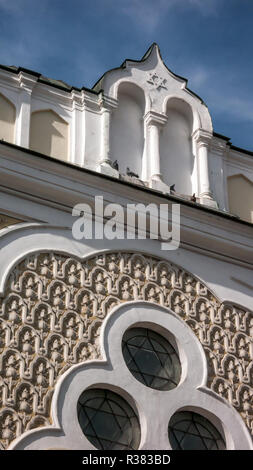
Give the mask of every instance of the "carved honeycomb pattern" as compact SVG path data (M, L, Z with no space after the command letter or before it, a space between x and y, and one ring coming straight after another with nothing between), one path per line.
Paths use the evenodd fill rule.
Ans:
M253 434L252 402L253 398L252 379L253 369L252 354L253 313L227 302L221 304L210 290L191 274L164 260L132 253L110 253L98 255L83 261L57 253L41 253L31 255L18 264L13 270L7 282L4 297L0 302L0 378L0 436L2 448L7 448L12 441L26 430L51 424L50 407L53 393L58 377L74 364L101 357L98 340L102 322L114 306L127 301L144 300L170 308L182 318L194 332L203 346L208 362L208 386L234 406L242 417Z

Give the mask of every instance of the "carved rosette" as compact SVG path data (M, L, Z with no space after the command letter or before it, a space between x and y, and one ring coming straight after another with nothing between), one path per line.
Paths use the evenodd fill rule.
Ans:
M83 261L57 253L32 254L18 264L12 272L6 284L5 294L0 304L0 366L1 370L0 387L0 440L2 448L7 448L10 442L26 430L51 424L50 407L53 393L58 377L74 364L101 357L99 342L100 327L104 319L114 306L127 301L144 300L170 308L182 318L194 332L204 348L208 365L208 386L235 407L253 434L253 419L252 406L253 394L252 381L253 371L252 354L253 313L230 303L221 303L204 284L191 274L164 260L133 253L113 253L101 254Z

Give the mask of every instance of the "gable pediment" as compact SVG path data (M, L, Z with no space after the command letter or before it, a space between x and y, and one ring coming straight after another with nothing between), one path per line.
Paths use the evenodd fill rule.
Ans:
M187 88L187 79L174 74L165 64L162 59L158 45L154 43L145 54L141 60L135 61L126 59L121 66L105 73L98 82L94 85L93 89L98 92L100 91L106 96L117 101L118 97L119 88L122 83L134 84L143 90L146 99L145 112L154 111L162 114L166 114L168 100L172 98L184 101L191 107L195 122L194 129L202 128L212 133L212 125L210 115L206 106L201 98Z

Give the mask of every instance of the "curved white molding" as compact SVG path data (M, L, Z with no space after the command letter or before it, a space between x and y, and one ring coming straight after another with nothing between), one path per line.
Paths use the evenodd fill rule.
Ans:
M79 265L81 276L91 276L92 282L84 283L89 292L88 297L91 301L90 307L93 314L87 318L81 314L77 323L74 327L80 343L82 339L91 341L91 348L85 358L99 359L101 353L98 346L99 329L104 319L116 304L130 300L141 301L145 299L151 305L165 305L180 316L190 327L202 345L208 361L209 372L208 387L226 399L240 413L250 430L251 418L247 411L251 392L250 379L250 325L252 312L241 305L231 303L232 299L222 304L206 282L201 281L195 274L197 261L192 258L193 264L186 270L178 266L177 262L180 258L173 257L168 253L162 256L157 243L151 240L142 240L142 254L137 250L136 241L118 240L91 240L84 243L73 240L69 229L21 224L18 228L11 227L0 238L1 256L0 271L3 293L1 321L6 332L5 341L6 364L10 365L13 357L17 357L16 367L18 380L23 380L23 347L29 335L36 339L36 362L40 355L38 347L41 335L34 317L30 318L25 312L29 312L31 307L27 308L27 294L31 295L31 289L27 291L27 268L39 286L45 286L50 278L47 292L40 287L35 295L32 305L46 301L46 307L51 313L47 319L50 336L44 341L45 359L51 372L51 386L56 386L60 373L54 369L54 361L50 354L54 334L58 332L64 345L67 362L61 362L61 373L73 365L72 351L74 355L74 361L79 363L85 359L65 339L65 327L69 309L75 308L74 317L78 316L80 306L76 302L69 304L72 290L70 283L71 265ZM23 304L24 324L17 334L18 350L12 351L13 347L9 342L18 328L18 322L14 328L10 321L10 308L17 309L15 300L12 307L8 302L12 295L18 300L19 308ZM58 294L56 288L58 282L66 292L66 298L63 302L64 320L55 330L54 325L58 323L54 309L54 301ZM48 423L49 414L44 409L46 421L38 422L41 412L37 416L37 405L34 401L33 410L37 427ZM48 257L54 260L46 276L40 270L40 266ZM106 280L102 298L99 292L99 276ZM33 391L37 384L31 369L28 373ZM5 421L5 414L11 410L4 401L2 417ZM9 390L8 380L3 369L4 383L4 390ZM145 268L139 283L138 265ZM20 428L13 429L12 438L20 434ZM124 273L128 273L127 287L123 286ZM46 388L47 399L51 403L50 389ZM19 400L18 396L13 390L11 400ZM89 337L79 337L84 328ZM14 413L19 423L20 411ZM82 291L79 286L73 290L77 293ZM224 292L229 294L227 288L224 280ZM28 423L22 430L29 429ZM166 274L161 272L164 265ZM96 276L97 270L102 272ZM10 441L3 445L9 446Z
M152 111L160 113L165 113L168 99L172 96L188 103L192 107L194 118L194 130L200 127L209 132L213 132L212 122L210 114L207 107L200 98L187 88L187 80L174 74L167 68L162 59L157 45L153 44L141 61L134 61L126 60L122 66L111 70L105 73L100 82L105 95L115 100L118 98L118 89L120 84L130 82L142 88L146 98L146 102L145 113ZM168 97L168 89L173 93Z
M123 77L118 79L115 85L115 89L113 95L113 96L117 97L112 99L117 103L115 107L119 106L118 105L119 95L119 88L124 84L128 84L133 85L136 87L143 93L145 102L145 109L144 114L146 114L150 108L150 96L147 89L140 85L139 80L134 78L135 77L130 77L126 78L124 75ZM108 98L105 94L105 98L109 99Z
M21 223L2 229L0 233L0 295L3 295L6 282L14 266L25 257L35 252L56 251L63 254L77 256L80 260L84 260L90 256L112 251L128 251L140 253L136 240L121 239L109 240L88 240L78 241L73 239L71 229L64 227L58 227L43 223ZM173 252L161 251L160 244L155 240L147 239L141 241L141 253L161 258L182 267L191 272L193 258L183 249L184 256L178 256L180 249ZM252 302L239 302L237 298L233 298L233 290L225 288L223 293L217 292L220 286L216 281L212 288L203 275L198 272L194 275L212 290L213 294L222 302L232 302L237 305L252 309ZM205 269L201 270L204 274ZM199 259L198 263L202 263Z
M164 99L162 112L166 115L167 107L170 101L173 100L177 100L183 104L190 107L190 111L192 115L192 123L193 121L192 129L192 133L196 130L202 127L202 123L200 115L200 111L199 110L197 105L197 107L193 105L192 101L188 95L187 95L183 97L176 94L169 94L171 95L167 95L165 99Z
M74 366L67 371L59 380L54 395L52 405L52 412L53 426L41 429L28 431L14 441L9 448L17 450L25 449L30 450L55 448L74 449L95 449L83 434L78 421L76 408L78 399L82 392L86 389L93 386L104 386L117 391L135 407L138 413L142 432L140 449L171 449L168 439L168 424L171 416L177 411L187 407L203 414L213 421L225 438L228 449L251 449L252 445L250 437L245 425L237 412L221 398L212 391L205 389L207 367L204 353L197 339L190 329L176 314L164 307L157 307L146 302L131 302L115 308L107 318L102 330L100 339L103 352L104 361L92 361ZM151 389L140 383L132 376L125 363L122 353L121 341L124 333L130 326L143 325L150 327L155 324L156 331L167 332L175 338L182 366L182 377L180 383L175 389L168 391L160 391Z
M0 95L5 99L15 108L15 113L17 109L17 104L12 92L8 89L4 89L4 90L0 92Z

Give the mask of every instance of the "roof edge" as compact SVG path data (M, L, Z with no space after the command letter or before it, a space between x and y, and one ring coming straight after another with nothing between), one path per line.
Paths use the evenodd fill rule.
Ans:
M187 200L178 196L170 194L165 194L157 190L150 188L142 186L137 185L133 183L115 178L111 176L78 166L72 163L61 160L57 158L52 157L18 145L3 141L0 141L0 147L5 146L19 151L24 152L54 163L57 163L66 167L95 176L99 178L106 179L115 183L122 184L126 186L129 186L137 190L146 192L155 196L158 196L166 200L170 200L187 206L224 218L228 220L234 221L243 225L253 228L253 224L242 219L229 213L193 202Z

